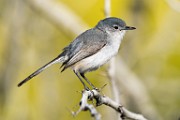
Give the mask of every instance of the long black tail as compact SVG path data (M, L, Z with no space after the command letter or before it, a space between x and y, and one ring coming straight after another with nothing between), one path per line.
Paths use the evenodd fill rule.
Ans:
M59 57L57 57L51 61L40 68L34 72L26 78L19 83L18 86L19 88L21 86L28 81L40 73L47 68L56 63L61 62L63 61L63 57L57 56Z

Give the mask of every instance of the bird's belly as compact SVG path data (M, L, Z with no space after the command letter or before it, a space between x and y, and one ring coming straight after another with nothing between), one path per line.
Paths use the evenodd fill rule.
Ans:
M119 47L116 48L116 49L111 46L107 46L103 48L95 54L82 60L78 62L74 65L72 66L73 70L78 71L76 72L84 73L90 71L92 71L97 69L108 61L115 55L117 54L118 50Z

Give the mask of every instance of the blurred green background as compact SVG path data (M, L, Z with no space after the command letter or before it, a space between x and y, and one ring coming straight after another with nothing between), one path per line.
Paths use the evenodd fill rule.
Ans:
M0 120L71 120L75 119L80 120L91 120L89 112L81 112L77 117L73 118L70 111L75 111L79 108L78 104L82 94L79 93L83 88L77 77L73 73L70 68L61 74L59 69L60 65L55 65L42 73L20 88L17 87L17 83L19 82L35 70L58 55L65 46L67 45L76 37L80 30L73 33L70 29L80 25L82 31L95 26L98 21L104 18L104 0L91 0L87 1L83 0L0 0L0 41L1 39L0 49ZM180 29L180 0L111 0L111 16L122 18L129 25L135 26L138 29L127 33L121 46L119 54L129 68L141 81L147 90L151 101L155 107L157 114L162 117L161 120L177 120L180 116ZM56 23L48 11L52 10L56 11L56 7L60 9L62 4L83 22L76 25L71 25L66 29L63 24ZM86 75L98 88L107 83L107 87L104 88L103 93L108 96L112 97L110 83L106 75L106 66L95 72ZM143 114L143 109L147 109L145 106L142 110L137 110L133 100L129 101L130 97L126 94L126 90L122 90L119 83L120 90L123 91L121 97L126 101L123 105L129 109ZM112 119L115 112L106 106L102 106L97 108L102 115L102 120L107 120ZM74 19L66 18L66 12L59 17L67 19L66 24ZM54 7L47 9L45 2L53 3ZM144 98L138 98L140 102ZM151 119L154 117L146 115Z

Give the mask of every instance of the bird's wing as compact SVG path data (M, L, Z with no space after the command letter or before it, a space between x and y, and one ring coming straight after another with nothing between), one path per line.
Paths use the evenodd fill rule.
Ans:
M67 49L71 49L73 52L69 55L72 56L68 61L64 62L63 66L65 67L61 70L63 71L67 68L81 60L92 55L96 53L106 45L107 41L105 40L106 38L106 33L105 35L102 31L93 29L94 30L91 30L87 31L82 34L76 39L74 43L78 43L74 49L73 48L69 48Z

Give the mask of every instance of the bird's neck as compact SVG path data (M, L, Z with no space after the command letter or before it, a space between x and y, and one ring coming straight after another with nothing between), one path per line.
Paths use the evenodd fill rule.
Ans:
M119 47L120 47L121 41L122 41L125 34L125 31L120 31L119 33L115 32L116 33L110 33L112 34L108 35L110 40L110 44L111 44L113 48L114 46L114 49L118 51Z

